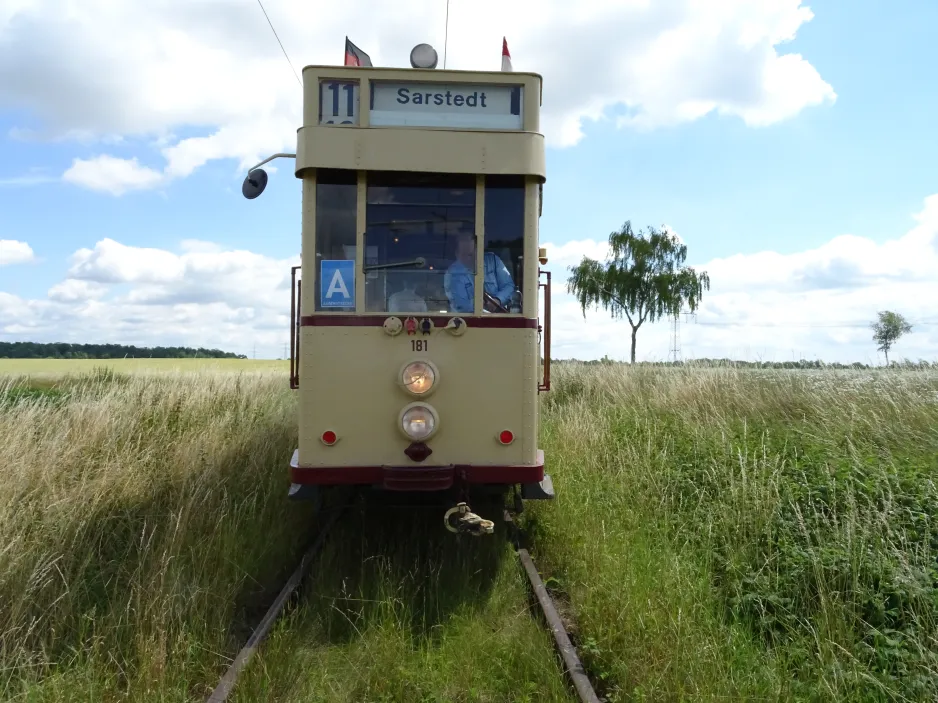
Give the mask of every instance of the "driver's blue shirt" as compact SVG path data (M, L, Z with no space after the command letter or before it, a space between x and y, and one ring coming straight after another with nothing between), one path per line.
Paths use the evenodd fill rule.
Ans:
M444 276L444 289L454 312L472 313L473 309L474 283L474 276L464 264L457 259L447 270ZM485 252L483 261L484 267L484 290L497 299L503 306L507 307L515 288L510 273L502 260L493 252Z

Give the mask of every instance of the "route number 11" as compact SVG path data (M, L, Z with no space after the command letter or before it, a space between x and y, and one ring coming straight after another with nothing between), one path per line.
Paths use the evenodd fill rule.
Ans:
M358 123L359 88L358 82L346 81L322 80L320 84L320 124L343 124L354 125Z

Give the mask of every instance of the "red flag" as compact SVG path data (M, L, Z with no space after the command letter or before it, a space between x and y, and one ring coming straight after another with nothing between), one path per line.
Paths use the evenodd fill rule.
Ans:
M503 41L501 70L510 72L513 71L510 54L508 49L506 37L503 37Z
M345 55L344 66L372 67L372 63L370 57L364 52L352 43L346 35L345 46Z

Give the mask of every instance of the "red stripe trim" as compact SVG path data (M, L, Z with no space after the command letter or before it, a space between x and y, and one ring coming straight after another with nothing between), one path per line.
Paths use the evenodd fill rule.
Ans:
M297 484L316 485L380 484L392 490L397 486L402 484L393 473L377 466L369 467L332 467L312 468L290 467L290 481ZM477 484L485 483L509 485L523 483L537 483L544 479L544 466L505 466L501 467L485 466L457 467L446 470L446 467L426 467L433 472L427 474L427 482L442 483L444 488L447 482L442 480L445 475L461 479L464 483ZM419 490L422 482L417 479L416 471L408 474L411 490Z
M297 451L290 462L290 478L293 483L311 485L382 484L387 490L443 490L455 480L471 483L505 484L536 483L544 479L544 450L537 450L537 464L531 465L485 466L471 465L420 467L411 466L399 467L365 466L331 467L298 467L297 462ZM424 482L419 479L422 473L426 477Z
M390 315L355 315L335 314L303 315L300 322L301 326L324 327L340 327L344 326L359 327L380 327ZM508 316L488 315L476 317L467 316L462 318L465 322L467 327L511 329L536 329L538 325L538 319ZM399 315L401 319L413 316L418 322L426 317L430 318L435 328L443 328L452 317L443 316Z

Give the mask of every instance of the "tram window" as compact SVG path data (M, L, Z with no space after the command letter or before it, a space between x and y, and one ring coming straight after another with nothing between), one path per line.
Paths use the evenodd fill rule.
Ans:
M357 172L353 170L321 169L317 172L315 241L316 261L313 274L316 305L316 310L354 311L354 304L344 307L322 306L322 287L319 280L323 261L356 260L357 184Z
M487 290L497 293L505 303L504 308L511 310L511 292L523 290L523 269L525 206L525 181L523 176L487 175L485 182L484 221L484 243L486 254L490 252L499 258L493 264L503 263L511 277L510 285L500 276L495 275L495 266L486 266Z
M474 176L431 173L372 172L368 174L366 218L364 275L366 310L370 312L420 313L473 312L472 282L475 276L474 241L476 196ZM423 267L415 264L418 258L423 260ZM461 252L463 261L457 264Z

